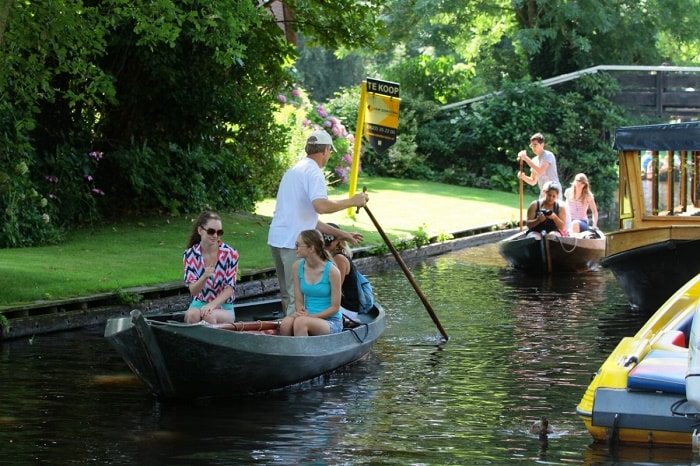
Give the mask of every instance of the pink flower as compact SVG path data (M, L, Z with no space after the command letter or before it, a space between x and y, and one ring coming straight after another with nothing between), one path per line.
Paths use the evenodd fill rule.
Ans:
M44 177L46 180L52 183L57 183L59 178L53 175L48 175Z
M91 175L87 174L86 175L85 173L84 178L89 182L93 181L93 177Z
M341 167L336 167L335 172L344 184L348 181L347 173L347 171L345 168Z
M102 190L95 188L94 188L91 190L93 194L97 195L104 196L105 194Z
M98 151L93 151L88 154L91 158L93 158L97 161L101 160L102 157L103 159L103 153Z
M322 106L317 106L316 109L318 116L320 116L321 118L325 118L329 115L328 114L324 109Z
M305 119L302 124L305 127L309 126L311 123L312 122L308 119Z
M277 98L282 103L286 103L287 99L285 95L281 94L279 94Z
M296 88L292 90L291 95L296 98L300 97L300 91Z

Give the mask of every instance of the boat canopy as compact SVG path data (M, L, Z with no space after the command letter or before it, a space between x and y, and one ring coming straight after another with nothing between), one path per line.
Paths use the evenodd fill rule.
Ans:
M684 123L635 126L617 128L613 148L619 151L639 151L643 150L662 151L693 151L700 150L700 121L694 121Z

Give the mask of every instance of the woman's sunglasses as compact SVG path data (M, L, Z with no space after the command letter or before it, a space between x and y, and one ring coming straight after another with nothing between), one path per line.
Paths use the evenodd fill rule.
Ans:
M221 230L217 230L213 228L208 228L204 230L206 231L206 233L211 236L214 236L215 234L220 237L224 234L224 230L220 229Z

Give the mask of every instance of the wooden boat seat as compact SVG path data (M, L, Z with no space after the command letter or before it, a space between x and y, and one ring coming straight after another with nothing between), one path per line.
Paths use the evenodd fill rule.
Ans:
M687 369L687 352L681 352L661 350L651 350L638 365L631 370L628 376L627 387L631 389L651 391L660 391L670 393L685 394L685 380Z

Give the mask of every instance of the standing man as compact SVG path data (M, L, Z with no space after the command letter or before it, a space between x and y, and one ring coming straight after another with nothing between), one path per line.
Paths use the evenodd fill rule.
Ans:
M284 174L277 193L276 204L268 236L268 242L273 258L280 287L283 308L287 315L294 315L295 309L294 302L293 263L298 259L296 249L304 246L295 244L300 233L305 230L315 229L325 234L340 238L353 244L358 244L364 238L360 233L343 231L332 227L319 220L319 214L327 214L337 212L348 208L364 206L369 198L365 192L357 193L351 198L335 201L328 199L326 181L323 170L330 157L331 151L335 151L331 136L323 130L316 130L307 139L305 150L307 156L298 162Z
M555 182L560 185L555 157L553 153L544 149L544 136L540 133L536 133L530 137L530 146L535 156L533 159L529 158L525 149L518 153L518 161L522 160L528 164L531 170L529 177L523 172L519 170L518 177L530 185L538 184L541 192L543 192L544 187L547 182Z

